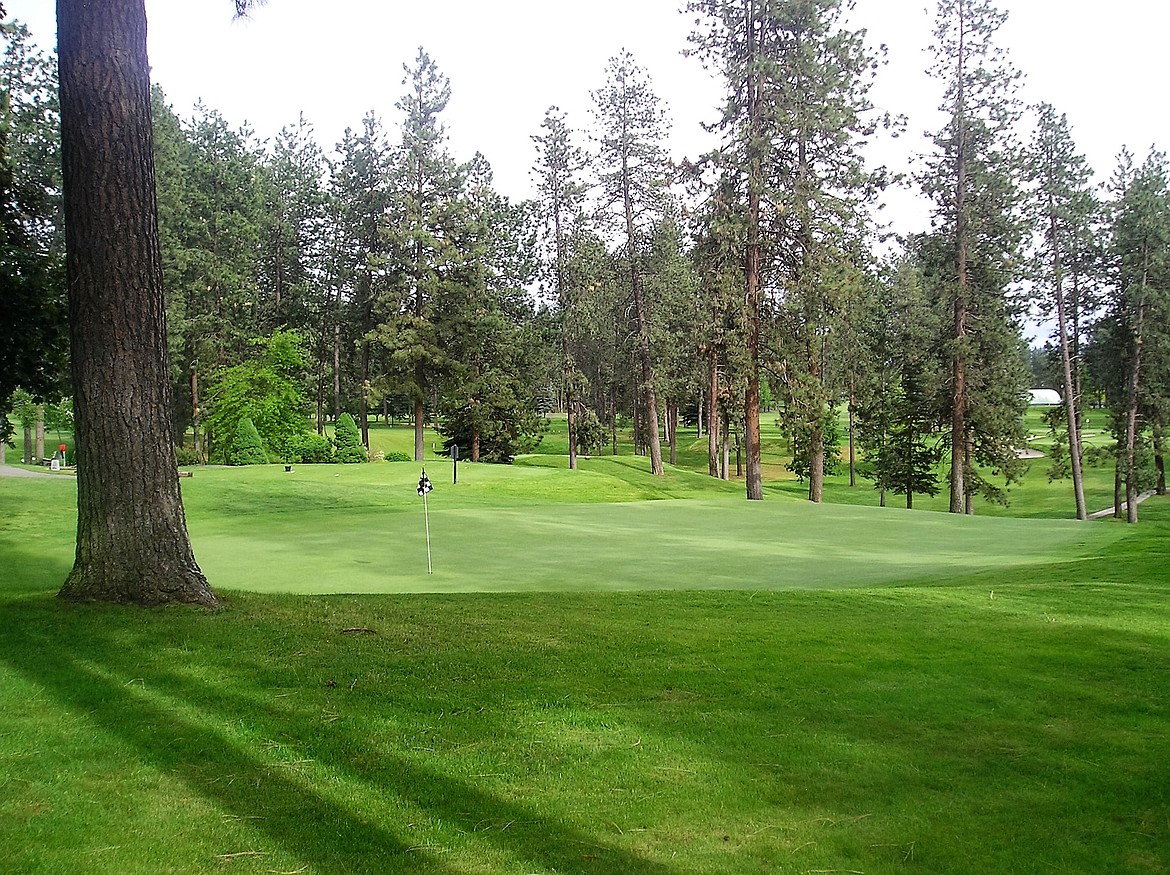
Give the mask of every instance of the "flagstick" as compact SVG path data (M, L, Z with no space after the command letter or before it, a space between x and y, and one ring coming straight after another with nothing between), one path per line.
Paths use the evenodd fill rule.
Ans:
M423 493L424 505L424 516L426 531L427 554L428 562L428 574L432 574L431 551L429 531L429 516L426 493L426 492Z

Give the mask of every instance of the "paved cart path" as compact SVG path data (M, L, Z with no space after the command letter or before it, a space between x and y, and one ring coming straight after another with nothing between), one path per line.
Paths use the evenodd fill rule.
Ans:
M1114 515L1114 509L1112 506L1090 514L1089 513L1088 519L1098 519ZM1152 490L1141 493L1137 496L1136 503L1140 504L1157 493ZM1122 512L1127 511L1127 503L1122 501L1120 508Z
M48 472L31 470L5 465L0 465L0 476L7 477L49 477L53 475Z

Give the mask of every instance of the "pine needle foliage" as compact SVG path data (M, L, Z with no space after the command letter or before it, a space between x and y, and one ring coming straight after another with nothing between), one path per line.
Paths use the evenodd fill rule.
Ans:
M355 421L352 415L348 413L343 413L338 420L335 431L336 452L335 457L337 462L345 464L360 463L368 461L368 454L361 442L360 435Z
M267 459L259 432L251 419L245 418L238 423L231 451L230 464L238 466L262 464L267 464Z

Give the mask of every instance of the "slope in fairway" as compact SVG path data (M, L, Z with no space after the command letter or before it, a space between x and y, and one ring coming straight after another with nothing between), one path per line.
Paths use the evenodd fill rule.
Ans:
M440 483L429 499L434 574L428 575L422 504L405 478L417 478L417 467L403 466L390 482L372 483L369 476L386 477L385 470L341 473L353 483L346 489L325 479L328 469L312 472L316 482L287 483L288 501L270 495L263 506L213 512L204 500L223 490L203 477L204 495L191 494L191 533L201 565L218 587L259 592L333 593L681 589L776 589L869 586L943 578L991 569L1072 560L1091 555L1123 534L1118 527L1071 522L957 517L936 513L811 504L779 498L756 504L726 497L624 502L636 488L595 473L591 482L593 503L564 503L573 474L566 471L469 467L457 487ZM246 478L276 477L265 472L247 472Z

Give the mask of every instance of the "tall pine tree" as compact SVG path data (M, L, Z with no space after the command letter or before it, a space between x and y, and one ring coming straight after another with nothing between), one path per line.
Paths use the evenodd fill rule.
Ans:
M600 144L597 162L602 209L616 217L623 243L622 257L633 304L640 376L638 391L653 475L663 475L659 426L658 400L651 344L651 318L645 290L645 258L651 231L664 209L668 177L666 157L661 145L667 129L667 120L645 70L638 65L630 53L624 52L610 59L605 86L593 94L600 128Z
M932 247L932 275L951 312L950 457L950 512L973 512L972 497L982 485L990 496L998 493L976 473L976 455L1001 470L1010 470L1022 433L1020 424L1026 386L1011 357L1020 355L1018 318L1007 302L1006 291L1017 270L1021 232L1018 216L1018 149L1011 130L1020 112L1014 94L1019 77L994 38L1007 17L987 0L939 0L936 13L933 76L947 84L942 110L948 115L948 125L935 135L935 152L918 178L923 190L934 202L934 232L943 248Z

